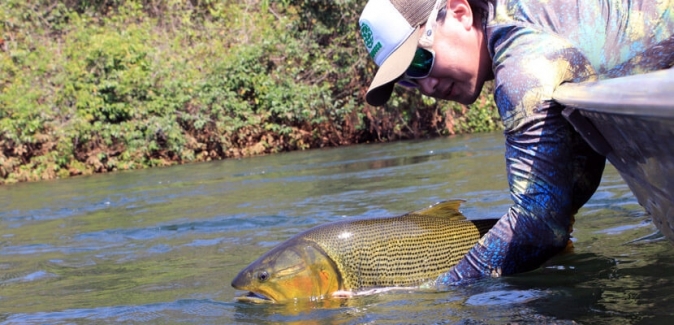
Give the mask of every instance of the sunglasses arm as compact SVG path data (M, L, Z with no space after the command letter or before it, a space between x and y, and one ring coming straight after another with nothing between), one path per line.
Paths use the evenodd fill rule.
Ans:
M434 38L433 28L436 26L437 22L436 22L439 10L440 5L442 0L436 0L435 4L433 8L425 25L425 29L423 34L419 41L419 45L424 48L428 48L432 47L433 42Z

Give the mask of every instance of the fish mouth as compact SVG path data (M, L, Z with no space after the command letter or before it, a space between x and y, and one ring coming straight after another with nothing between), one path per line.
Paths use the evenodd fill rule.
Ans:
M250 291L242 295L236 297L236 300L242 302L255 303L259 304L268 303L274 303L274 300L262 294Z

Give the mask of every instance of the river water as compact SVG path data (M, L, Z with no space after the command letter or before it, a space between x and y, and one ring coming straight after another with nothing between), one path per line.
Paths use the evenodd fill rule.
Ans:
M674 256L671 243L663 239L613 167L608 165L599 190L577 215L574 234L575 251L554 258L538 270L514 276L486 280L445 291L389 292L347 300L308 302L286 305L236 303L230 282L239 271L270 248L304 229L331 221L372 216L399 215L445 199L466 199L461 211L469 218L498 218L510 204L504 168L503 137L499 132L439 139L363 145L99 175L0 187L0 324L65 324L116 323L159 324L184 323L209 324L468 324L538 323L645 324L669 323L674 311Z

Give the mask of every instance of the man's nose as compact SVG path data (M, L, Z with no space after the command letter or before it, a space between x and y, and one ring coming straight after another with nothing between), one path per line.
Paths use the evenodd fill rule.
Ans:
M426 77L428 78L418 79L417 82L418 86L419 84L419 91L425 95L431 96L435 91L435 90L437 83L437 79L432 77Z

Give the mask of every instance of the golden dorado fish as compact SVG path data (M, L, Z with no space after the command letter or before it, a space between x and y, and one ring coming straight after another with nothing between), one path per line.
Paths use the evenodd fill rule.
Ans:
M455 200L438 203L426 209L395 217L384 217L339 221L318 226L298 234L270 250L240 272L231 283L234 288L249 291L248 295L237 297L239 301L262 302L284 302L299 299L324 299L347 292L355 292L375 288L402 287L416 287L431 282L455 265L499 219L468 221L458 210L461 201Z

